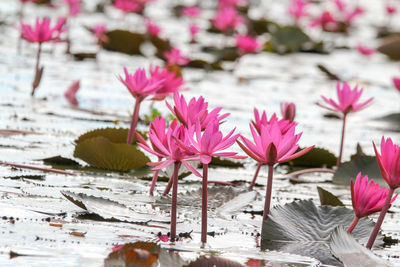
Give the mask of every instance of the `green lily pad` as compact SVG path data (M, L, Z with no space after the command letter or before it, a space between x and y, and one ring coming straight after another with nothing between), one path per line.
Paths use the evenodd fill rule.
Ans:
M338 206L345 206L342 202L338 197L334 195L330 192L318 186L317 188L320 200L321 205Z
M216 62L208 62L203 60L197 59L193 59L195 60L192 60L186 65L183 67L198 68L208 70L223 70L223 69L220 63Z
M81 159L90 165L98 168L119 171L128 171L132 169L138 169L146 166L146 163L150 161L148 157L134 146L120 143L114 143L105 137L101 136L89 138L77 143L73 156Z
M361 157L356 157L352 160L347 162L342 163L340 167L338 168L333 176L333 183L343 185L350 185L350 181L351 179L355 180L356 176L360 171L363 176L368 174L368 177L374 179L374 181L384 186L385 182L381 177L378 164L375 156L359 156Z
M400 60L400 35L391 35L393 36L386 37L383 41L381 45L379 46L377 50L381 53L384 54L393 60Z
M123 53L130 55L141 55L140 46L145 42L145 36L142 34L128 31L124 30L114 30L106 33L108 40L108 42L103 43L103 48L107 50Z
M331 152L326 149L317 147L314 147L312 150L302 156L290 161L287 163L291 166L298 167L314 168L323 167L331 167L336 165L337 157ZM300 148L297 150L299 151L302 149Z
M341 225L346 228L351 224L354 218L354 214L353 210L343 207L321 206L316 206L312 200L302 200L282 205L278 205L272 208L270 213L267 219L264 223L263 228L261 245L262 249L277 250L279 251L307 256L318 259L322 263L337 266L341 266L340 262L332 256L329 247L330 235L336 227ZM367 218L362 218L352 233L353 236L362 243L366 243L374 226L374 222ZM382 236L378 235L375 245L383 245Z
M165 39L162 39L156 36L150 36L150 40L152 44L156 47L157 50L156 55L159 58L164 59L164 52L169 51L170 51L172 47L169 41Z
M42 159L41 160L44 164L49 165L53 168L60 169L76 169L81 168L81 165L77 162L74 160L60 156L56 156Z
M311 40L309 36L303 32L300 28L292 26L285 26L278 28L275 32L271 33L271 40L268 42L266 47L268 52L272 52L283 53L290 53L297 52L301 51L304 46L308 43L311 43Z
M75 140L75 143L78 144L88 139L95 137L101 136L106 138L110 141L114 143L126 143L128 132L130 130L123 128L99 128L101 129L96 129L88 132L79 136L77 140Z
M86 59L96 59L97 55L97 53L89 53L85 52L81 52L79 53L73 53L74 59L78 61L82 61Z
M251 26L250 27L251 30L254 35L259 35L276 31L280 26L276 23L272 21L262 18L261 19L253 20L250 19L249 22Z

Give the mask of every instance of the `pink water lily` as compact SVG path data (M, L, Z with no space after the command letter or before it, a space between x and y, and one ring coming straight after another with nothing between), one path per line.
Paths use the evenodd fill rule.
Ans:
M295 116L296 112L296 108L294 103L292 102L286 102L281 104L281 112L284 119L289 121L292 122L294 121Z
M172 95L182 90L183 81L182 77L179 76L174 72L169 71L167 68L161 68L157 66L150 66L150 73L151 77L155 79L155 80L162 81L160 88L156 92L152 100L164 100L168 95Z
M130 128L127 139L127 144L132 144L138 120L139 114L140 105L143 100L150 95L156 94L158 90L162 87L164 80L160 80L153 77L147 77L144 69L138 69L133 75L128 72L126 68L124 68L125 78L119 76L119 80L125 85L131 94L136 100L131 122Z
M223 9L219 9L217 13L213 19L212 18L212 23L215 28L223 32L225 32L236 29L237 26L243 23L244 19L240 16L234 8L221 8Z
M201 13L201 9L197 6L187 6L182 9L182 15L183 15L190 18L194 18L198 17Z
M372 97L365 101L360 103L359 100L362 94L363 89L358 89L358 86L355 86L352 90L346 82L343 82L342 87L338 81L336 88L337 90L338 102L334 101L333 99L329 99L321 95L322 98L329 106L322 104L317 104L320 106L329 110L334 111L341 112L343 115L343 124L341 138L339 154L337 161L337 166L340 167L343 150L344 138L346 122L347 115L350 113L359 111L365 108L373 99Z
M265 110L263 112L260 117L259 111L255 108L254 109L254 114L255 120L251 122L254 127L257 131L259 134L261 131L261 126L264 125L269 125L275 123L276 121L280 129L283 134L287 132L288 130L294 126L296 126L296 123L289 120L284 119L284 118L279 120L276 114L274 112L268 121L267 115Z
M197 99L193 98L187 103L185 97L176 93L174 95L174 102L175 106L173 108L167 101L166 103L168 107L181 123L187 127L194 125L198 119L200 123L202 130L204 130L208 124L212 121L216 119L220 122L230 114L227 113L220 115L221 107L214 108L210 113L208 110L208 104L202 96Z
M377 212L381 211L384 205L386 199L389 192L388 188L381 187L371 179L368 183L368 176L361 177L361 173L358 173L355 183L351 179L351 189L352 203L353 209L355 213L355 217L352 223L347 230L347 232L352 232L356 226L360 218L368 216ZM397 194L391 199L390 203L393 203L397 196Z
M390 206L394 192L394 190L400 187L400 146L393 144L391 137L386 139L382 136L380 154L378 151L374 142L373 144L377 160L382 178L384 179L389 186L389 192L386 198L384 205L366 246L371 249L374 242L384 220L384 218Z
M207 241L207 195L208 173L208 166L212 159L212 157L226 157L240 159L245 157L237 155L237 152L220 152L227 149L233 145L239 136L240 135L233 135L235 128L224 137L219 128L219 121L215 119L208 124L203 133L199 120L196 121L196 124L190 127L187 135L190 141L190 145L188 146L181 143L181 147L196 156L191 159L201 161L203 170L202 189L202 213L201 242L206 243Z
M362 54L366 56L369 56L375 53L376 51L375 49L371 48L368 47L360 44L359 43L356 47L358 51Z
M189 30L191 37L191 42L195 42L195 38L198 33L200 30L199 26L198 26L195 24L190 24L189 29Z
M260 134L257 133L252 124L250 124L251 133L253 137L254 143L242 136L240 136L242 142L236 141L247 155L254 159L260 164L264 164L268 165L268 177L265 202L264 206L263 221L264 222L269 214L272 188L273 166L277 163L286 162L301 156L310 151L314 146L309 147L300 151L297 151L299 147L297 143L301 136L301 134L295 134L295 125L289 128L286 133L282 133L281 129L277 121L266 125L261 125Z
M235 38L236 41L236 45L242 54L254 53L258 51L261 48L262 44L255 38L251 36L247 35L236 35Z
M189 58L182 55L180 50L176 48L173 48L169 51L164 52L164 57L166 58L168 66L169 65L175 65L182 66L187 65L190 61L190 59Z
M161 32L161 28L157 25L148 19L145 22L146 28L149 35L154 36L159 36L160 32Z
M400 92L400 77L396 77L392 78L393 83L396 89Z
M91 28L91 32L95 35L98 40L98 44L100 44L108 42L109 40L106 34L107 32L107 26L104 24L98 24Z
M392 15L396 13L397 12L397 8L393 5L391 5L387 4L385 7L386 12L388 15Z
M338 27L336 19L335 19L329 11L323 11L320 16L319 16L311 22L310 26L313 27L320 27L324 30L329 31L336 31Z
M297 25L300 18L308 16L308 13L306 9L307 5L311 4L310 3L310 2L302 0L291 0L288 10L288 13L294 17Z
M69 9L69 16L75 16L80 13L81 9L82 0L64 0L64 4L65 3L68 5Z
M137 13L141 11L142 11L143 7L142 6L139 2L131 0L115 0L113 6L114 4L114 7L121 10L125 13Z

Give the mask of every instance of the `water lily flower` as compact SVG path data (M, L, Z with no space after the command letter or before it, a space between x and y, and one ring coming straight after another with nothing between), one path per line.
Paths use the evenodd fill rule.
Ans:
M356 226L360 218L366 217L377 212L381 211L384 205L386 199L389 192L388 188L381 187L371 179L368 183L368 176L366 175L362 177L360 172L358 174L355 183L351 179L351 189L352 203L353 209L355 213L355 217L353 221L347 230L350 234ZM391 199L390 203L393 203L397 196L397 194Z
M107 32L107 26L104 24L98 24L91 28L91 32L95 35L98 40L99 45L100 44L108 42L108 38L106 34Z
M392 80L394 85L399 92L400 92L400 78L398 77L394 77Z
M149 140L154 150L142 139L139 139L138 145L148 152L155 155L160 158L165 158L165 160L154 163L147 163L152 166L157 166L152 170L159 170L167 167L173 164L174 166L174 170L169 183L172 187L172 197L171 218L170 239L175 242L176 236L176 225L177 205L178 173L182 164L186 166L186 168L197 176L201 177L201 174L196 171L187 161L194 155L181 147L186 147L190 146L190 141L187 135L187 131L184 125L178 125L177 120L174 120L168 128L166 133L162 126L157 128L161 124L149 128Z
M346 10L347 4L341 0L334 0L334 2L337 8L340 12L344 12Z
M190 24L189 29L189 30L191 37L191 42L195 42L195 38L198 33L200 30L199 26L198 26L195 24Z
M272 123L273 124L261 125L260 134L257 133L252 124L250 124L250 127L254 142L252 142L243 136L240 136L242 142L236 140L239 145L247 155L254 159L260 164L264 164L268 165L268 180L266 190L266 194L263 217L263 225L269 213L270 207L272 187L273 170L273 166L278 163L286 162L301 156L310 151L314 146L309 147L300 151L297 151L299 147L297 143L301 136L301 133L295 135L295 125L289 128L286 133L282 133L281 129L277 121Z
M240 159L247 157L238 156L236 152L220 152L227 149L235 143L239 135L233 135L235 128L224 137L222 133L219 129L219 121L214 118L214 120L208 124L203 133L202 130L201 125L199 120L196 121L196 124L189 128L187 135L190 141L190 145L186 146L182 144L181 147L196 156L191 159L198 160L202 163L203 172L202 187L202 213L201 242L206 243L207 241L207 195L208 173L208 165L211 161L213 157L224 157Z
M198 17L201 13L201 9L197 6L187 6L189 7L184 7L182 10L182 15L190 18L194 18Z
M382 178L385 180L389 187L389 192L386 198L384 205L366 246L367 248L371 249L373 244L380 229L387 211L390 207L391 200L395 189L400 187L400 146L393 144L391 137L386 139L382 136L381 144L380 155L374 143L373 144L377 160Z
M362 94L363 90L362 88L358 90L358 86L355 86L352 90L346 82L343 82L342 87L338 81L337 88L338 102L331 99L327 99L327 98L321 95L322 99L330 106L328 106L321 104L317 104L320 106L329 110L339 112L343 114L343 123L339 155L337 161L337 166L340 168L343 149L346 120L347 115L350 113L359 111L365 108L374 98L370 98L363 102L359 103L359 100Z
M217 13L213 19L212 18L212 23L215 28L223 32L225 32L236 29L237 26L243 23L243 18L239 15L238 14L236 10L232 8L221 8L223 9L219 9Z
M296 108L294 103L292 102L286 102L281 104L281 112L284 119L289 121L292 122L294 121L295 116L296 112Z
M167 65L175 65L182 66L187 65L190 61L190 59L182 55L180 50L176 48L173 48L169 51L164 52L164 57L165 57L167 61Z
M220 115L219 113L222 108L220 107L215 108L209 112L208 109L208 104L203 97L200 96L199 99L193 98L187 103L183 95L179 95L178 93L174 93L174 102L175 106L173 108L167 101L166 103L168 107L177 119L184 125L188 128L196 123L197 119L200 121L201 129L205 130L206 126L215 119L220 122L230 114L228 113Z
M366 56L369 56L375 53L376 51L375 49L371 48L368 47L360 44L359 43L356 47L358 51L362 54Z
M397 8L395 6L387 4L385 7L386 12L388 15L392 15L396 13L397 12Z
M80 14L81 8L82 0L64 0L64 4L65 3L68 5L69 9L69 16L76 16L79 12Z
M34 43L38 43L38 48L36 57L35 72L34 81L33 79L31 95L33 96L37 87L39 86L44 68L39 65L40 64L41 48L43 43L48 42L56 42L60 41L60 36L66 29L65 27L66 19L67 18L61 17L57 20L56 26L50 27L51 21L49 18L43 18L41 21L38 17L34 26L21 22L21 38L29 42Z
M308 1L300 0L292 0L290 3L288 10L288 13L294 17L297 25L300 18L308 16L308 15L306 8L309 3Z
M151 77L157 80L163 81L159 90L157 90L152 100L159 100L157 101L164 100L168 95L172 95L178 92L182 89L183 81L182 77L179 76L174 72L169 71L167 68L160 68L157 66L150 66L150 73Z
M146 27L148 34L150 34L152 36L159 36L160 32L161 32L161 28L149 20L147 19L145 22Z
M363 14L364 13L364 9L362 7L358 6L356 6L353 10L349 12L345 15L345 19L346 23L351 24L355 18Z
M123 11L125 13L138 13L142 11L143 9L142 5L136 1L130 0L115 0L113 6L118 9Z
M336 31L338 26L337 27L337 22L335 18L333 17L329 11L323 11L320 16L313 20L310 25L311 27L315 27L319 26L320 27L324 30L329 31Z
M242 54L254 53L256 52L261 48L262 44L255 38L251 36L247 35L236 35L235 37L236 41L236 45Z
M64 95L67 101L73 106L78 106L78 101L76 98L76 94L77 92L80 88L80 82L81 81L77 80L70 85L64 93Z
M124 68L125 78L119 76L119 80L125 85L131 94L136 100L131 122L130 128L128 134L127 140L127 144L132 144L138 120L140 105L143 100L150 95L154 94L162 87L163 80L156 79L153 77L146 78L146 73L144 69L138 69L133 75L129 73L126 68Z
M233 8L242 3L244 3L248 1L246 0L218 0L218 7L219 9L226 8Z

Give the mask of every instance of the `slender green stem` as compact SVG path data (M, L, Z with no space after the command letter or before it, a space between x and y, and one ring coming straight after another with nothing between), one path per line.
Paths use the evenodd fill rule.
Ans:
M343 122L341 135L341 139L339 155L337 161L337 167L339 167L341 166L341 162L343 150L344 140L345 133L346 119L347 115L346 112L343 116Z
M369 239L366 246L369 249L371 249L383 222L385 216L387 212L390 207L390 203L394 192L394 188L390 188L386 199L383 207L380 214L378 219L373 230Z
M355 216L351 224L348 228L347 231L348 233L352 233L352 232L358 223L359 219L357 216Z
M207 188L208 182L207 184L208 174L208 164L203 164L203 170L202 189L202 211L201 230L201 242L206 244L207 240Z
M259 162L256 169L253 179L250 185L250 189L254 187L252 186L254 186L258 176L260 170L263 164L264 163Z
M178 175L179 169L181 165L181 162L175 162L174 165L174 169L172 177L173 182L172 195L171 217L170 237L170 239L173 243L176 239L176 231L177 211L177 201L178 181Z
M127 140L127 144L132 144L136 130L136 127L138 122L139 112L140 106L142 99L138 98L136 98L134 109L131 121L130 128L128 134Z

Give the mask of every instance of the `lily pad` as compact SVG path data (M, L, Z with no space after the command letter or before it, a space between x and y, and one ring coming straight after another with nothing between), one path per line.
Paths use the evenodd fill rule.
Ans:
M40 160L43 161L44 164L49 165L53 168L62 169L76 169L81 167L81 165L77 162L74 160L60 156L56 156L43 159Z
M86 59L96 59L97 55L97 53L79 52L81 53L73 53L74 59L78 61L82 61Z
M216 62L210 62L212 63L203 60L197 59L193 59L195 60L192 60L186 65L183 67L198 68L208 70L223 70L223 69L220 63Z
M101 129L96 129L85 133L85 134L80 135L76 141L75 139L75 143L79 144L81 142L91 138L101 136L106 138L110 141L114 143L126 143L128 133L129 129L119 128L99 128Z
M338 206L345 206L342 202L338 197L334 195L330 192L318 186L317 188L320 200L321 205Z
M375 156L361 156L357 157L350 161L342 163L342 165L338 168L333 176L333 183L343 185L350 185L350 181L351 179L355 180L356 176L360 171L362 175L368 175L368 177L374 179L374 181L384 186L385 182L381 177L378 164Z
M130 55L141 55L140 46L144 43L145 39L143 34L122 30L114 30L106 33L107 39L108 37L108 42L103 43L103 48L107 50L123 53Z
M300 28L292 26L285 26L279 28L271 34L271 40L267 44L266 49L268 52L287 53L300 52L307 43L311 43L311 40L309 36L303 32Z
M290 166L301 167L315 168L320 167L331 167L335 165L336 165L337 157L331 152L326 149L317 147L314 147L312 150L300 157L290 161L288 163ZM298 151L302 150L300 149L300 147Z
M169 41L165 39L161 39L160 37L154 36L150 36L150 40L152 44L156 47L157 50L156 55L159 58L164 59L164 52L169 51L170 51L172 47Z
M385 129L396 132L400 132L400 113L393 113L376 119L377 121L385 123Z
M263 228L261 245L262 249L278 250L284 252L302 255L316 258L325 264L338 265L342 265L330 254L329 244L330 234L337 226L341 225L345 227L349 226L354 218L354 212L346 207L316 206L312 200L302 200L287 204L283 206L278 205L272 208L267 220L264 223ZM362 218L353 232L354 237L362 242L366 242L374 226L374 221L364 218ZM375 245L383 244L382 237L383 236L379 235Z
M95 137L86 139L78 143L75 148L74 156L81 159L90 165L98 168L119 171L128 171L132 169L138 169L146 166L146 163L150 161L148 157L134 146L126 144L116 143L111 142L110 140L102 136Z
M370 250L356 241L356 239L350 234L346 232L344 228L339 226L340 227L335 228L331 235L330 243L329 244L332 254L337 258L347 267L357 267L361 266L368 267L380 267L391 266L389 263L376 255Z
M251 31L256 35L261 35L261 34L273 32L277 30L280 26L276 23L272 21L262 18L263 19L253 20L249 19L250 27Z
M393 60L400 60L400 35L393 35L385 38L382 43L377 49L379 52L384 54Z

